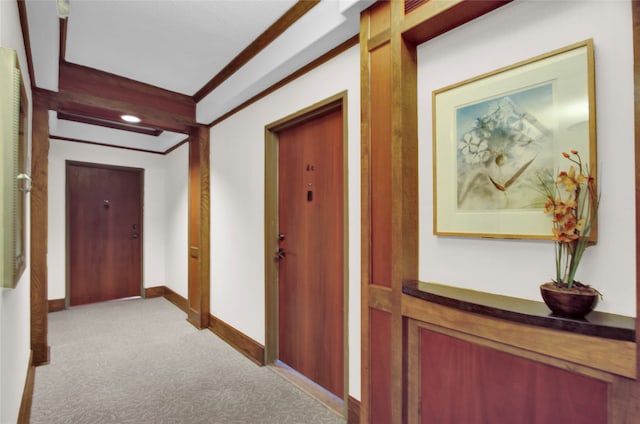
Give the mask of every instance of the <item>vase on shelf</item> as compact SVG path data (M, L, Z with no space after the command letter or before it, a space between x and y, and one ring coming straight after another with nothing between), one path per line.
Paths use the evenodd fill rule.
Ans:
M540 286L541 295L545 303L553 313L558 316L577 319L582 319L592 311L597 304L600 294L596 289L582 284L578 282L574 282L572 287L569 288L555 282L547 282Z

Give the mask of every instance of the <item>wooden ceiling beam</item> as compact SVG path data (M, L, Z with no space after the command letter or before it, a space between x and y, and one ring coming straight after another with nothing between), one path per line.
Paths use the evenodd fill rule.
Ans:
M141 126L186 133L189 127L195 125L196 104L191 97L109 73L63 61L60 65L59 82L59 92L47 95L53 100L56 111L95 117L118 122L121 114L129 114L137 116L142 120Z
M108 99L150 105L160 110L186 116L195 116L195 101L189 96L99 70L67 62L60 63L59 86L60 91L82 92Z
M153 105L142 105L119 100L106 99L95 95L84 93L65 91L55 92L39 89L38 91L46 95L49 109L62 112L95 115L97 109L102 116L120 116L123 112L137 116L142 120L141 126L182 133L188 133L190 127L195 124L195 120L190 117L156 109Z

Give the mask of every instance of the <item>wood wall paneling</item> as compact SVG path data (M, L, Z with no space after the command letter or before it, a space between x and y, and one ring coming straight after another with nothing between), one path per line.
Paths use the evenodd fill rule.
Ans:
M415 57L416 46L510 2L507 1L481 1L460 0L448 2L424 2L405 15L403 2L379 2L361 14L361 41L362 205L362 399L361 418L363 422L372 422L374 405L385 391L393 400L390 422L402 422L404 417L398 413L398 405L404 402L403 388L408 374L404 368L402 351L402 311L409 314L432 308L405 303L400 293L400 279L417 271L417 241L410 233L417 228L417 188L416 163L412 161L417 150L415 73L417 68ZM634 422L639 409L640 384L623 376L635 378L639 358L637 344L626 342L614 346L597 338L587 340L561 341L545 344L541 352L529 351L523 358L542 364L550 363L557 369L578 370L586 376L609 383L609 410L605 412L611 422ZM385 341L380 339L374 317L385 313L390 316L391 352L389 357L391 372L390 391L372 382L383 374L375 368L384 364L372 358L384 358ZM391 249L377 231L388 231L377 226L383 216L390 217L382 205L375 203L378 190L390 174L389 188L391 207ZM374 99L381 86L373 81L391 82L391 98L381 102ZM577 366L584 357L577 353L581 349L570 349L576 343L588 347L584 352L594 352L596 358L586 366ZM389 148L391 153L391 168L386 164L376 162L376 148ZM514 324L516 328L500 330L507 339L519 334L524 340L529 332ZM639 40L638 5L633 1L634 41ZM376 62L375 56L381 57L380 49L390 44L389 63ZM388 272L387 285L375 285L379 271ZM636 87L640 86L638 51L636 45L635 68ZM388 147L381 143L374 145L375 137L390 137ZM391 133L384 129L384 119L390 116ZM557 332L559 338L574 338L574 334ZM467 316L461 324L476 323L476 319ZM375 259L390 262L390 270ZM389 253L387 257L376 250L387 248ZM524 352L521 347L509 347L510 351ZM640 105L636 95L636 123ZM392 74L388 81L381 75L385 72ZM636 128L636 147L640 136ZM572 362L564 361L565 354ZM406 384L411 384L410 374Z
M388 43L379 47L370 53L371 68L370 97L370 104L378 106L371 109L370 136L370 158L371 168L375 170L369 177L371 186L371 284L391 287L392 231L392 187L391 174L392 170L391 127L391 47ZM377 105L388 105L383 107Z
M31 349L33 353L33 365L38 366L49 362L49 350L47 333L48 295L47 271L48 231L48 155L49 151L48 104L45 97L37 91L33 91L32 129L32 188L30 194L30 215L31 224L30 237L31 285L30 289L31 341Z
M482 423L487 422L572 423L605 423L607 418L608 383L566 371L562 369L522 358L464 341L432 331L420 329L420 382L421 423L438 422Z
M392 366L391 342L392 314L374 309L369 309L370 318L369 319L370 326L369 371L369 394L367 415L369 423L376 424L387 424L395 422L392 418L392 406L391 402L392 396L391 366Z

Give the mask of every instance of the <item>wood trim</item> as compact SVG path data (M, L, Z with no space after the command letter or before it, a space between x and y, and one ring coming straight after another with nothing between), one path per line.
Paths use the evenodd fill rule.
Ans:
M178 294L168 287L165 286L164 289L165 290L164 297L188 315L188 304L187 299Z
M368 51L370 52L380 47L385 44L389 43L391 40L391 32L389 29L381 32L372 37L368 41Z
M360 401L351 396L348 396L347 403L348 403L347 408L348 413L347 414L347 424L360 424L360 416L361 406Z
M135 148L124 146L120 146L99 142L90 141L78 139L73 138L51 135L48 137L52 140L55 140L71 142L92 145L113 148L152 154L165 154L162 152L154 151L150 150Z
M209 330L211 331L235 349L258 365L262 366L265 365L265 350L264 346L222 320L212 315L209 315Z
M420 406L420 391L422 380L419 372L412 372L415 370L420 370L421 364L420 358L422 354L419 339L419 321L410 318L407 323L407 343L406 341L407 370L407 424L419 424Z
M298 0L298 2L293 6L274 23L241 52L197 92L193 95L193 100L197 103L208 95L270 44L281 35L310 10L319 3L319 0Z
M256 95L208 124L209 128L213 127L254 103L272 93L330 60L352 47L358 44L358 36L356 35L298 70L266 89Z
M402 20L401 25L398 29L406 40L411 43L414 47L494 10L511 2L511 0L486 0L482 1L472 0L454 0L445 2L431 1L424 3L419 7L415 9Z
M345 400L338 397L313 381L304 376L280 361L268 365L273 371L300 389L324 404L327 408L331 410L341 417L345 417L346 412L345 409L347 406Z
M143 134L157 137L164 131L154 128L146 127L135 124L131 124L124 122L120 122L95 116L71 112L57 111L58 119L98 126Z
M35 379L35 367L33 364L33 351L30 351L26 377L17 422L19 424L28 424L30 421L30 417L32 404Z
M187 143L188 143L189 139L188 137L184 139L184 140L168 149L163 152L163 155L167 155L183 145Z
M66 299L62 298L63 299L52 299L48 300L48 313L56 312L61 311L66 309Z
M636 329L640 331L640 2L631 1L632 11L633 43L633 50L634 64L633 68L634 80L634 121L635 125L634 129L635 163L635 192L636 242ZM640 343L638 343L638 369L640 369ZM636 341L638 341L638 331L636 334Z
M634 125L635 179L635 186L636 248L636 371L640 370L640 343L638 332L640 325L640 193L640 83L640 2L632 1L631 6L633 41L633 64L634 86ZM632 382L625 379L619 379L619 385L615 385L616 390L612 390L610 409L610 422L633 422L640 412L640 381L636 380Z
M361 258L360 264L361 274L360 287L361 291L360 312L361 324L360 334L361 338L361 350L360 354L361 366L361 406L360 422L369 423L371 382L370 363L370 354L372 350L370 346L370 311L369 307L371 272L371 195L370 124L371 120L370 83L369 77L370 69L369 49L368 42L370 30L370 21L371 9L367 9L361 13L359 42L360 46L360 99L361 115L360 119L361 131L361 236L360 240Z
M30 293L31 336L31 349L33 353L33 362L36 366L49 362L49 348L47 339L48 289L47 259L48 245L48 165L49 143L48 114L46 102L39 91L33 91L32 129L32 187L30 195L30 220L31 224L30 235L30 252L31 270Z
M392 296L392 289L384 286L370 284L368 290L368 295L369 299L368 306L369 307L387 312L391 312L392 306L391 298Z
M157 286L153 287L148 287L144 289L144 296L145 298L149 298L164 297L167 292L167 287L165 286Z
M19 13L20 25L26 54L27 62L27 68L30 79L31 88L35 87L35 76L33 64L33 60L30 39L28 20L26 8L26 0L17 0L18 11Z
M458 332L479 337L506 345L565 361L588 366L594 369L630 378L636 378L635 343L594 337L514 323L500 319L478 315L431 303L426 306L424 301L411 296L403 295L402 312L404 316ZM581 346L577 350L574 346Z
M124 146L120 146L104 143L84 140L72 138L51 135L48 137L52 140L55 140L71 142L93 145L126 150L135 151L145 153L165 155L169 154L169 153L188 142L188 137L184 139L184 140L168 149L163 152L135 148Z

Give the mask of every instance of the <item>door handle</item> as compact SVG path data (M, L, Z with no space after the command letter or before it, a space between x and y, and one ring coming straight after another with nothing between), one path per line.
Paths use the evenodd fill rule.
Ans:
M278 261L285 259L286 255L286 253L283 248L279 248L275 255L275 259Z
M140 238L139 237L139 233L132 233L131 236L131 238L136 239Z

